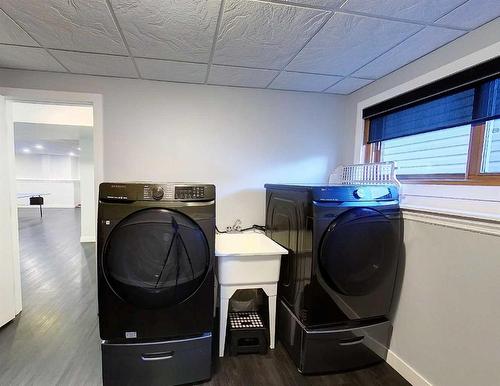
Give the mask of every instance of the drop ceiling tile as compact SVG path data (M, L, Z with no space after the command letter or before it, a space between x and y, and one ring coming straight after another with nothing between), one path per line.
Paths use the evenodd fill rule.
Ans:
M67 71L51 56L42 48L0 45L0 67L25 69L32 70L54 71L63 72Z
M336 13L325 25L321 30L293 60L285 69L293 71L309 72L336 75L347 75L364 65L422 28L416 25L395 21L391 21L368 17Z
M437 27L426 27L397 46L369 63L353 74L356 77L376 79L385 75L409 63L426 54L451 41L466 33L465 31L461 31Z
M453 25L464 28L474 29L500 16L500 0L469 0L461 6L439 19L437 23L448 25Z
M280 69L288 63L318 29L330 14L330 12L311 9L301 7L255 1L229 0L225 3L223 17L216 45L213 62L217 64L221 64L273 69Z
M283 0L286 2L303 5L306 6L310 6L325 7L329 9L334 9L339 7L346 1L344 0Z
M234 86L253 87L265 88L280 71L271 70L257 69L236 67L212 65L210 71L208 79L209 84Z
M324 92L330 93L341 94L349 94L374 81L369 79L349 78L345 78L345 79L335 84Z
M205 79L207 68L207 64L176 62L154 59L147 59L135 58L141 77L148 79L196 83L203 83Z
M129 57L115 56L99 54L92 54L76 52L50 50L53 55L73 73L74 73L109 76L130 77L138 77L132 61Z
M0 9L0 43L13 44L25 45L32 46L38 46L38 44L21 28Z
M322 91L342 79L343 77L322 75L291 72L282 72L271 84L269 88L286 90L307 91Z
M2 0L1 4L4 11L41 44L46 47L82 51L123 54L128 54L108 8L105 0Z
M111 0L114 11L133 56L202 62L208 62L213 41L221 0L192 0L186 1L164 0Z
M349 0L342 6L342 10L362 12L370 14L404 19L416 21L432 22L461 4L465 0L442 0L438 1L434 0Z

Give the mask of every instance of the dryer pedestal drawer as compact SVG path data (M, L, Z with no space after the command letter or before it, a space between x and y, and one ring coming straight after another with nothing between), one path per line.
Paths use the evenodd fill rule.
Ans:
M364 367L386 360L392 329L391 323L386 320L379 323L354 328L342 329L309 329L299 322L289 309L280 301L279 310L278 327L280 340L287 349L300 372L304 374L309 374L344 371Z
M103 372L103 386L114 385L156 385L160 386L176 385L201 381L211 378L211 363L212 335L208 333L198 337L159 342L122 344L116 344L106 341L101 344Z

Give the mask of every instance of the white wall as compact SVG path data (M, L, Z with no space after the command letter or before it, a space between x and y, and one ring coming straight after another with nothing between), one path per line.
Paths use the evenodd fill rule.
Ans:
M244 224L264 223L265 207L264 182L326 182L329 173L342 159L346 137L344 121L344 98L331 95L168 83L10 70L0 70L0 86L98 93L103 94L104 116L104 179L110 181L152 180L157 181L198 181L216 184L218 197L217 222L222 227L230 224L237 218L241 218Z
M441 225L434 225L405 219L405 235L406 261L403 283L398 306L395 311L394 328L391 346L390 363L411 379L414 385L432 384L442 386L500 385L500 373L497 368L500 361L500 331L498 327L500 296L500 237L450 228L448 224L452 219L439 215ZM349 96L346 109L347 126L351 129L350 136L345 140L352 146L346 155L358 162L361 134L363 129L360 107L378 102L473 65L500 54L500 18L391 74ZM476 215L481 210L480 217L493 218L498 211L500 195L499 187L479 188L407 185L403 190L408 195L418 197L418 206L436 212L454 212L461 211L463 215ZM438 195L427 199L426 195Z
M62 155L38 154L16 154L16 178L22 178L27 179L31 178L36 179L79 179L79 159L80 158Z
M405 222L406 265L401 295L394 322L394 330L390 349L411 366L432 384L442 386L500 385L500 331L499 327L500 313L500 237L409 220Z
M55 208L73 208L79 204L80 190L79 162L77 157L54 155L28 154L16 154L16 171L17 193L50 193L44 197L44 206ZM29 206L29 198L23 198L17 200L19 206Z

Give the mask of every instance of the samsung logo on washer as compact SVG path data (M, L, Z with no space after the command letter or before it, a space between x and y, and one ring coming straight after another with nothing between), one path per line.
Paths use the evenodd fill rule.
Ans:
M110 184L109 187L109 193L107 193L105 197L106 199L117 200L128 200L127 187L126 185L120 184Z

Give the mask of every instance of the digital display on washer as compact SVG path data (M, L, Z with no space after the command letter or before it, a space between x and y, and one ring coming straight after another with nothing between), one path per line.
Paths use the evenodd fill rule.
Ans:
M175 189L175 199L203 199L205 196L205 190L204 186L176 186Z

